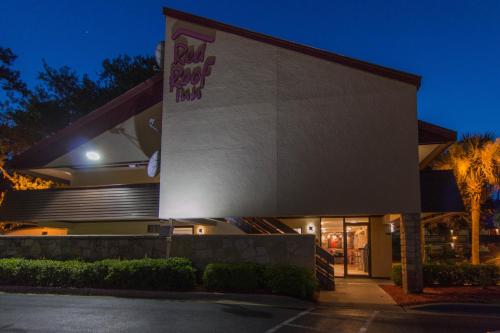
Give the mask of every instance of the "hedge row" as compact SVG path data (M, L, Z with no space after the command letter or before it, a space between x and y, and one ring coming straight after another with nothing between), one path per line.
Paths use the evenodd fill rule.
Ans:
M465 263L456 265L448 264L431 264L427 263L423 265L423 278L425 286L432 286L436 285L445 286L451 286L472 285L487 286L496 285L500 280L500 269L498 266L491 264L484 264L474 265ZM402 269L401 264L394 264L392 270L392 279L396 285L402 285Z
M71 287L166 290L190 290L194 288L196 283L196 270L192 265L191 261L185 258L153 259L121 260L110 259L93 262L87 262L75 260L61 261L56 260L12 258L8 259L0 259L0 285L14 285L56 287ZM316 281L312 272L304 268L291 265L264 265L248 263L239 264L209 264L204 271L203 278L204 285L208 290L229 291L264 291L308 299L312 298L317 287Z
M208 290L223 291L256 291L261 290L284 295L307 299L312 299L317 288L317 283L313 273L309 270L304 268L292 265L263 264L247 263L229 264L216 263L207 265L203 275L203 281L204 285Z
M0 259L0 284L59 287L119 288L166 290L188 290L195 287L195 270L189 260L184 258L154 259L124 260L104 260L93 262L86 262L74 260L65 261L47 260L39 260L13 258L9 259Z

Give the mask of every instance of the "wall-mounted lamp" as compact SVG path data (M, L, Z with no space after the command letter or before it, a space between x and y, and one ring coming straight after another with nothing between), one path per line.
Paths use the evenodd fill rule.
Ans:
M313 233L315 232L315 228L314 224L310 223L307 226L307 233Z
M198 227L197 231L198 232L196 233L200 235L204 233L204 231L203 227Z

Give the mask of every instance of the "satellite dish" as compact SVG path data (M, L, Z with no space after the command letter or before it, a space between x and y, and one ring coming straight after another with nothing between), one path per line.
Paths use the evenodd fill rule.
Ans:
M148 122L149 123L149 127L155 131L155 132L160 133L160 131L156 125L156 119L154 118L150 118Z
M155 59L158 66L161 70L163 67L163 63L164 53L165 43L164 41L160 41L156 46L155 53Z
M156 177L159 173L160 169L160 150L156 150L149 159L148 165L147 168L147 172L148 176L152 178Z

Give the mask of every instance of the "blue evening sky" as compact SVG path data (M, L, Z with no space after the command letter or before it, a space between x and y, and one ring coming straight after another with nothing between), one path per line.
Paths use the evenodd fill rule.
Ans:
M15 67L21 71L24 80L33 85L44 58L51 66L67 65L80 72L95 75L103 59L121 54L153 54L156 43L164 38L164 20L161 7L167 6L248 29L420 75L424 78L418 94L419 118L456 130L460 133L490 131L500 135L500 0L467 1L457 0L382 1L284 0L278 1L194 0L104 0L69 1L57 0L0 0L0 46L12 48L19 57Z

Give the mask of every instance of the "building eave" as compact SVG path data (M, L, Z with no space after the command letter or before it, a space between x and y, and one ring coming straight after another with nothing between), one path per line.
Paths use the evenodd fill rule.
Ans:
M163 73L160 73L147 80L79 119L77 121L53 135L37 143L24 152L16 156L10 161L7 162L6 167L10 169L24 169L42 167L57 158L74 149L95 137L123 122L133 116L161 102L163 95Z

